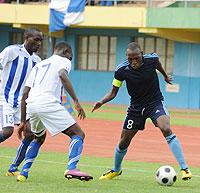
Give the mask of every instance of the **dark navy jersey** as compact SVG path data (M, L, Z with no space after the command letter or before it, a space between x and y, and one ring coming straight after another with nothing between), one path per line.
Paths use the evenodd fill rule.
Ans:
M143 62L142 66L138 69L133 69L129 63L128 60L126 60L117 66L114 77L118 83L119 85L119 82L126 81L126 86L129 94L131 98L131 106L144 106L152 104L158 101L163 100L163 97L159 87L159 82L156 70L157 66L160 64L159 61L158 55L154 53L150 54L143 55ZM115 84L112 85L116 86Z

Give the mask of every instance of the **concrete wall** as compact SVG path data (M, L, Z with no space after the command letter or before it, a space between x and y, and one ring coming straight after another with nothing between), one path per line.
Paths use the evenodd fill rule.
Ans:
M199 109L200 107L200 60L198 60L198 53L200 53L200 45L196 44L182 43L176 42L175 45L174 70L173 76L174 80L174 84L179 84L179 92L166 92L166 85L161 75L159 74L160 83L160 87L163 93L166 102L169 107L178 108L184 108ZM73 62L73 70L70 75L79 97L81 101L94 102L102 97L111 89L113 76L114 72L106 72L84 71L79 71L74 69L76 62L76 58ZM76 50L76 36L80 34L96 34L103 35L112 34L117 36L117 47L116 64L120 63L125 57L125 49L127 44L131 41L134 36L138 36L138 34L134 31L129 30L121 32L120 30L107 30L105 33L105 30L88 30L84 29L79 30L71 29L66 34L66 40L71 43L74 53ZM125 104L129 104L129 97L126 90L125 83L119 93L116 99L110 103Z
M112 72L102 73L104 72L84 71L78 71L76 70L71 72L70 77L72 81L74 87L81 101L91 102L95 102L101 98L110 90L112 86L113 74ZM180 88L179 93L170 92L166 92L166 84L161 75L159 73L160 87L162 92L166 103L168 107L175 108L179 108L200 109L200 78L191 78L178 76L174 76L174 84L179 84ZM118 104L124 104L128 105L130 98L126 91L126 87L125 82L119 92L117 96L111 103Z
M7 46L10 44L10 35L9 33L11 29L9 26L3 25L1 26L0 27L0 51L1 51Z
M175 45L174 70L173 68L174 81L175 85L176 83L180 85L180 92L176 94L169 96L170 105L181 108L190 108L199 109L200 107L200 62L199 58L200 48L200 44L178 43L178 41Z
M71 44L74 54L74 58L72 62L73 67L70 76L75 89L81 101L90 102L94 102L98 100L102 97L111 89L113 77L114 72L106 72L86 71L82 71L76 70L77 58L77 35L81 34L84 35L88 34L90 35L94 34L101 35L112 35L117 36L117 45L116 64L120 63L125 57L125 52L126 46L134 37L139 35L136 30L120 30L114 29L110 30L96 29L69 29L65 34L65 38L61 38L58 40L67 40ZM175 44L175 51L173 77L174 75L174 84L179 85L179 92L166 92L166 85L161 75L159 73L160 82L160 86L164 96L166 102L169 107L179 108L183 108L200 109L200 62L199 58L200 48L200 44L181 43L177 42ZM10 37L9 32L13 29L9 26L0 26L0 50L1 50L10 43ZM116 99L112 101L112 103L123 104L129 104L129 97L127 93L125 84L120 90Z

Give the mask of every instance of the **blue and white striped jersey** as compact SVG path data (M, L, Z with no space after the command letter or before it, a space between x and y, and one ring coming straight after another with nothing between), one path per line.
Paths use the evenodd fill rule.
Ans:
M25 48L23 44L21 45L12 45L5 48L0 54L0 66L2 67L1 80L0 97L5 101L14 107L18 107L18 106L21 102L22 95L25 82L31 70L35 65L37 63L41 61L40 57L33 53L33 55L30 55Z

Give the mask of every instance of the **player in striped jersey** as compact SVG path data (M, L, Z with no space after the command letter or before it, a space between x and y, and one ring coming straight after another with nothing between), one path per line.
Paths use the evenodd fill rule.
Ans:
M1 103L0 106L0 143L4 141L10 137L13 133L14 125L19 125L21 116L21 100L25 82L31 70L35 64L41 61L40 57L35 53L40 49L41 43L43 39L43 35L41 31L35 28L28 28L24 33L24 43L21 45L12 45L5 48L0 54L0 65L2 69L1 79L0 98ZM17 154L7 173L8 176L18 174L18 167L23 160L25 155L26 150L33 138L33 135L28 126L25 138L22 141L17 151Z
M160 128L160 129L168 144L180 167L182 175L182 180L187 180L192 178L192 174L188 168L183 155L181 146L179 141L175 134L172 131L170 127L170 121L169 114L165 106L163 97L159 87L159 80L156 71L157 69L163 76L165 81L170 84L172 80L170 76L167 75L162 66L156 53L147 54L143 55L140 47L137 43L133 42L128 44L126 52L127 60L126 60L118 66L115 72L112 88L110 92L106 94L103 98L94 105L93 111L101 107L102 105L115 98L117 94L119 89L122 85L122 81L126 81L126 85L128 93L131 99L126 118L124 122L123 129L121 134L121 138L119 143L116 147L115 154L115 160L113 169L108 171L99 178L102 180L107 179L111 179L122 174L121 165L122 161L127 152L129 146L133 137L136 135L139 130L143 130L145 127L146 118L150 118L156 127Z

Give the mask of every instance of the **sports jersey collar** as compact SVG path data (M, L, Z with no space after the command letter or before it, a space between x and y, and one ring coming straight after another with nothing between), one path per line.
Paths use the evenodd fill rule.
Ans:
M144 57L142 55L142 63L140 67L142 67L144 64Z
M53 54L53 57L56 57L61 58L67 61L69 60L71 62L68 58L60 56L56 54Z
M20 45L22 46L22 50L25 52L30 56L33 56L34 53L34 51L32 55L30 55L28 51L26 49L24 44Z
M144 56L142 56L142 63L144 63Z
M138 70L143 66L144 62L144 57L142 57L142 62L141 66L137 69L135 69L131 66L129 62L128 63L129 67L133 70ZM128 60L127 59L127 61L128 61Z

